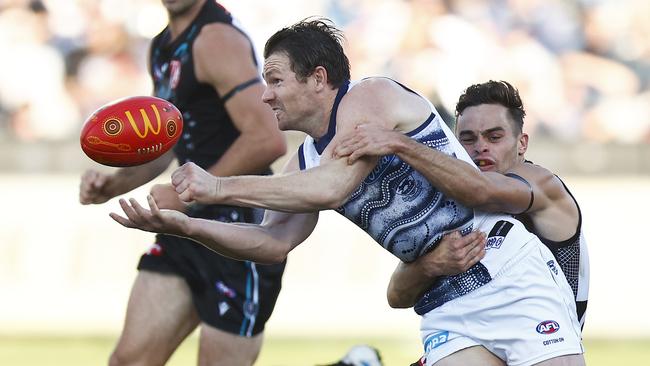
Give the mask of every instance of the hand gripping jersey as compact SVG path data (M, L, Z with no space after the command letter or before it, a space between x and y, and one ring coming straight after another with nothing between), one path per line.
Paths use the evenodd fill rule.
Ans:
M521 223L507 215L478 212L464 206L444 194L430 183L426 178L396 156L383 156L374 169L357 188L344 205L336 210L369 234L375 241L402 261L410 262L434 248L446 233L459 230L466 234L475 228L488 234L487 253L484 259L466 272L458 275L440 278L416 306L416 310L420 315L448 301L468 293L489 282L508 259L512 258L523 245L535 238ZM430 102L431 114L418 128L405 134L430 147L474 165L471 159L442 120ZM339 90L331 113L328 133L317 141L308 136L299 148L300 167L304 170L319 165L322 153L335 134L337 108L345 95L355 84L345 83Z

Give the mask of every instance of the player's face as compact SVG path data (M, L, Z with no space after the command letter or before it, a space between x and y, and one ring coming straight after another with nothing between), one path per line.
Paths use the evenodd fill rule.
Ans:
M522 160L527 147L528 136L523 133L515 133L514 125L505 107L497 104L484 104L466 108L457 120L456 134L460 142L478 167L483 171L495 171L501 173L506 173L515 165Z
M171 17L175 17L180 16L186 13L196 4L201 0L162 0L162 2Z
M297 79L295 74L291 69L291 64L287 55L282 52L277 52L270 55L265 61L264 65L263 76L267 85L261 100L271 107L278 121L279 130L298 130L305 131L303 124L310 120L309 116L313 114L316 103L314 102L313 93L308 82L302 82Z

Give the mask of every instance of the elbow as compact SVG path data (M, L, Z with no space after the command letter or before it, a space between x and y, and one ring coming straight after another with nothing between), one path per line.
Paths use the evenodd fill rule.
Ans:
M337 209L342 206L346 203L348 197L340 194L334 189L330 189L320 196L319 201L316 205L325 209L333 209L331 210Z
M285 262L292 247L290 243L280 242L276 242L270 246L269 243L257 243L259 244L254 251L257 254L250 257L252 258L245 258L245 260L251 260L257 263L271 265L276 264L280 264Z
M393 308L400 309L404 308L408 308L414 305L406 301L401 297L394 291L389 290L387 293L387 301L390 307Z
M288 256L288 252L282 252L278 251L277 253L274 253L266 258L267 259L263 261L259 261L260 263L265 264L271 265L278 264L285 262Z

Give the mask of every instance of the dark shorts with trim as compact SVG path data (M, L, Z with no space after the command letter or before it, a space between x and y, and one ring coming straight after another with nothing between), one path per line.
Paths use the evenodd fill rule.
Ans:
M262 331L274 308L281 286L281 281L285 263L273 265L264 265L246 261L239 261L224 257L191 240L167 235L157 235L155 244L142 256L137 269L168 274L173 274L184 278L191 290L194 305L202 322L221 330L241 336L253 336ZM237 222L260 223L262 215L262 210L225 206L204 206L190 210L188 214L193 217L208 218L224 222Z

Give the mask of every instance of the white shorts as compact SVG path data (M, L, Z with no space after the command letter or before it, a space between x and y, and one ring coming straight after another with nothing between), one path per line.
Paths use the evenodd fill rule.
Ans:
M430 366L441 359L464 348L481 345L512 366L531 365L558 356L583 353L580 326L577 317L573 293L553 255L536 237L524 245L517 254L507 263L489 283L466 295L450 301L422 316L421 334L425 350L426 366Z

